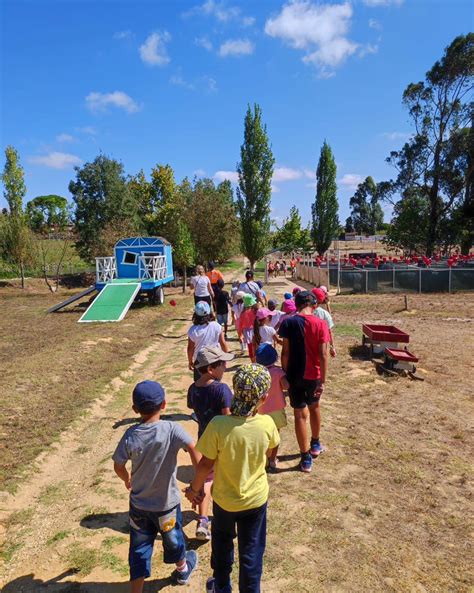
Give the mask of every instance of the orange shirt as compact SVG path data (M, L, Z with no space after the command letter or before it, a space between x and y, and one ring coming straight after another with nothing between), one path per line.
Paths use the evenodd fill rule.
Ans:
M209 279L211 283L211 285L216 285L219 279L224 280L224 278L221 272L217 270L213 269L215 270L207 271L206 275Z

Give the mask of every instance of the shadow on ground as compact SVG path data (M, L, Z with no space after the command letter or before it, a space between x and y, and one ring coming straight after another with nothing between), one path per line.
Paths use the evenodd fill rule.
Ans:
M45 581L30 574L19 577L8 583L2 588L2 593L38 593L42 592L61 593L128 593L130 589L129 582L118 583L104 582L78 582L63 580L75 574L73 571L66 571L51 579ZM168 586L173 585L173 580L169 577L166 578L150 580L145 583L144 593L150 593L159 591Z

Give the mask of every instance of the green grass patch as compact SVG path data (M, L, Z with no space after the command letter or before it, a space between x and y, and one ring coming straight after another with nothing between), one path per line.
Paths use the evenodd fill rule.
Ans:
M29 521L32 517L35 511L31 508L14 511L6 520L4 523L6 528L9 528L13 526L23 525Z
M50 538L47 540L46 544L49 546L63 540L69 536L71 532L67 530L63 530L58 532Z
M127 576L129 573L129 568L128 563L124 561L116 555L110 552L100 552L100 565L104 568L108 569L117 574L123 576Z
M336 324L332 330L333 334L336 336L347 336L360 338L362 335L361 327L357 325L347 324Z
M342 310L355 310L363 308L363 304L359 302L339 302L331 301L331 310L337 311Z
M85 548L78 544L73 544L68 550L66 559L70 570L85 575L89 574L94 568L100 564L100 560L99 551L95 549Z
M66 488L67 482L63 481L56 484L52 484L45 487L40 493L38 499L42 504L47 505L51 505L60 502L64 497L64 492Z
M119 536L111 536L105 538L102 543L102 547L107 550L111 550L114 546L122 544L128 542L127 538Z
M217 266L217 267L221 272L225 272L238 271L243 269L243 267L242 262L233 260L231 260L224 263Z
M3 545L0 550L0 559L6 563L10 562L15 553L21 548L23 544L19 542L10 542Z

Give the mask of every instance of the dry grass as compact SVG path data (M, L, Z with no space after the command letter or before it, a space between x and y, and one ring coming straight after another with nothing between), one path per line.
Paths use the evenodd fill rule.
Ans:
M356 593L423 593L472 592L474 585L470 546L472 531L472 466L473 452L472 368L474 295L414 295L409 298L410 311L402 313L403 297L395 295L342 296L333 298L338 357L331 361L330 374L322 404L323 423L322 440L327 450L316 462L311 475L294 471L299 458L291 424L282 433L280 473L269 476L270 486L267 545L262 589L267 593L293 592ZM15 567L17 579L9 581L5 590L40 592L49 579L69 569L80 571L66 582L52 586L52 591L74 590L106 593L120 591L126 579L126 492L112 473L109 454L127 424L114 431L111 422L130 416L129 405L119 395L112 410L107 410L108 426L99 419L80 435L68 452L84 472L60 510L55 488L42 491L41 514L15 514L7 526L11 541L4 549L2 557ZM352 356L359 353L361 323L392 323L411 334L410 348L420 357L418 373L426 378L424 382L378 376L371 362ZM167 386L172 410L186 412L184 395L191 376L183 371L185 342L175 340L176 356L171 347L154 369ZM101 327L87 329L98 333L89 341L108 335L114 340L103 344L101 369L114 365L114 345L128 329L122 324L107 326L107 333L100 334ZM150 590L169 590L169 568L161 563L161 545L157 542ZM189 588L191 593L202 591L209 572L209 545L199 547L200 566ZM139 309L125 319L151 341L154 333L148 326L155 310ZM31 546L28 534L16 538L23 521L49 544L37 550ZM76 416L97 392L86 376L81 385L92 392L75 407ZM166 330L175 335L184 331L177 321L173 331L168 317ZM130 331L130 353L146 344L135 340ZM31 367L32 376L40 381L42 369ZM67 342L58 324L56 341ZM42 577L27 576L38 565ZM195 526L190 522L184 529L191 537ZM64 332L83 328L70 322ZM195 430L194 423L182 422L186 430ZM267 290L270 295L284 291L284 287ZM61 558L49 567L49 555ZM90 365L99 364L88 352ZM56 486L66 477L56 475ZM172 317L184 318L185 303L180 314ZM51 412L48 425L57 421ZM62 366L58 374L70 367Z
M47 445L51 444L70 423L82 413L84 409L107 383L128 367L135 354L153 342L159 332L170 325L170 318L187 316L188 301L175 291L178 306L173 309L167 304L163 307L150 307L146 304L135 306L121 323L103 324L78 324L77 321L84 307L73 305L56 314L47 314L46 310L54 304L71 296L73 292L64 290L58 295L50 294L42 282L30 280L28 290L22 291L6 286L0 288L0 305L2 313L0 320L0 392L4 394L0 401L1 431L0 490L12 490L24 474L27 467ZM27 438L17 438L27 434Z

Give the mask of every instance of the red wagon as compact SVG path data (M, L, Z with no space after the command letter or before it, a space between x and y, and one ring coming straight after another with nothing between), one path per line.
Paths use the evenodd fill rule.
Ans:
M363 339L362 343L369 346L371 355L378 354L382 354L386 348L393 348L397 349L399 343L409 343L409 334L392 325L362 324Z

